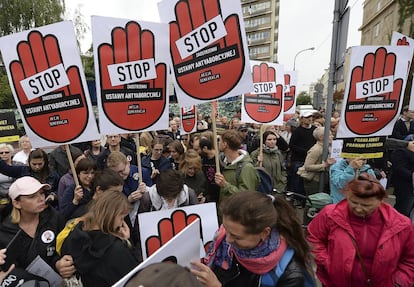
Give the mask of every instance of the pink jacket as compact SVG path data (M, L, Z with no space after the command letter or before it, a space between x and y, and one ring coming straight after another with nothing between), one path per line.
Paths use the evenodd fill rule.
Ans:
M347 201L344 200L335 205L328 205L314 218L308 227L308 240L311 244L317 267L317 276L324 286L337 287L353 286L351 275L354 260L358 260L353 243L350 236L355 237L352 229L347 220L349 210ZM408 218L400 214L392 207L386 203L382 203L379 210L384 220L384 225L382 233L377 245L376 253L375 253L371 272L372 280L371 286L376 286L393 287L397 284L402 287L411 287L414 283L414 227Z

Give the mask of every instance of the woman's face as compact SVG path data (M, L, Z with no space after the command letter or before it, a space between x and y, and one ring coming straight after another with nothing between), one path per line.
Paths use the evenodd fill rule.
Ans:
M3 147L5 148L0 149L0 157L3 161L10 162L11 160L11 155L12 155L10 151L7 147Z
M228 243L237 247L240 249L251 249L256 247L265 239L269 236L270 232L270 228L266 228L265 230L258 234L250 234L246 233L245 228L243 225L235 221L233 221L227 216L223 216L223 225L226 230L226 240Z
M45 197L45 193L43 189L42 189L31 195L21 195L18 200L13 200L13 206L27 213L36 214L37 214L41 212L46 208Z
M266 139L265 141L265 145L270 148L274 148L276 145L277 139L275 135L271 134L269 134Z
M161 157L163 149L163 145L161 144L155 144L153 148L152 149L152 157L150 157L154 160L158 160Z
M176 150L172 147L169 148L171 158L176 161L178 161L180 156L180 155L177 150Z
M375 197L365 198L360 198L350 192L348 192L347 198L348 204L350 209L356 216L363 217L367 216L371 214L378 208L382 201Z
M91 170L84 171L80 171L79 175L79 179L82 185L89 187L90 186L92 182L94 177L95 171L94 169L89 169Z
M31 158L29 165L30 163L30 168L35 172L40 172L43 168L45 163L43 158L33 158L32 160Z
M188 165L187 172L187 176L192 177L194 176L196 172L196 168L195 167L190 165L189 167Z
M117 215L116 216L114 222L114 230L117 230L121 225L122 227L122 225L124 221L124 218L129 214L126 212L122 212L124 213L121 213Z

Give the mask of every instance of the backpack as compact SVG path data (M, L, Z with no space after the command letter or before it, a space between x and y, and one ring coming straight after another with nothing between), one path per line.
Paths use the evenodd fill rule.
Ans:
M256 171L258 174L260 181L256 191L266 194L272 194L273 190L272 179L271 175L262 167L254 167ZM248 163L249 162L243 161L245 162L239 162L237 163L236 176L235 174L237 184L239 183L239 179L240 177L241 171L244 165Z
M294 255L294 250L290 248L287 248L280 260L278 264L276 265L275 269L261 276L261 287L277 286L278 281L285 271L287 267ZM313 277L305 267L304 272L305 278L304 287L315 287L316 285L315 281Z

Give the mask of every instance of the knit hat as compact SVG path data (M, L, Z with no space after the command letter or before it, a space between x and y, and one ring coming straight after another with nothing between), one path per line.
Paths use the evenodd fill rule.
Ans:
M200 287L202 286L195 276L191 274L189 270L177 264L168 262L162 262L150 265L139 271L126 283L125 287Z

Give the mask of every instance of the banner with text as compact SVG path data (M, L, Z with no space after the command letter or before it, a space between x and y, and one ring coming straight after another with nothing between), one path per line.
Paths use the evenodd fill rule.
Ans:
M242 112L241 119L243 122L263 124L283 125L283 100L284 78L284 70L282 65L266 62L250 61L253 81L253 90L249 93L243 94L242 105Z
M10 111L11 112L4 112L0 113L0 143L7 143L12 142L19 141L19 134L16 120L14 112Z
M239 0L190 1L185 0L165 0L158 3L161 22L169 23L170 29L170 51L172 62L172 74L179 104L186 106L239 95L253 90L250 70L249 55L241 5Z
M92 30L99 117L100 130L102 134L110 134L167 129L168 125L168 94L167 96L169 58L168 25L164 24L105 17L92 16Z
M351 48L350 71L347 82L342 109L341 118L337 133L337 138L371 137L386 136L391 134L395 122L398 118L401 107L407 79L407 68L409 68L413 53L412 48L404 46L360 46Z
M0 38L0 49L7 72L12 92L21 115L25 130L31 140L32 147L42 147L57 144L64 144L76 142L85 142L99 138L97 127L83 70L75 35L71 21L66 21L10 35Z

